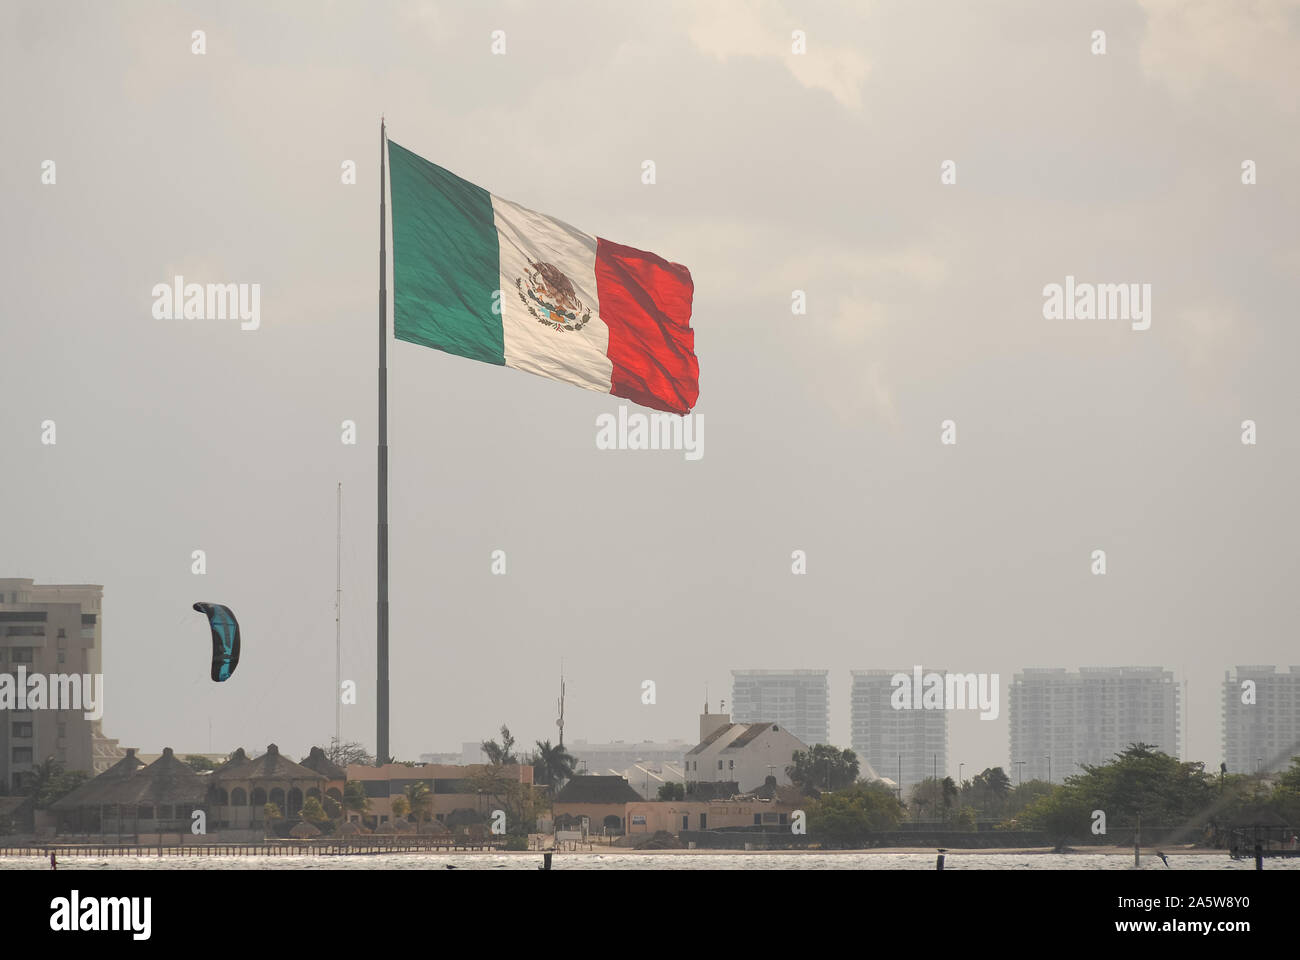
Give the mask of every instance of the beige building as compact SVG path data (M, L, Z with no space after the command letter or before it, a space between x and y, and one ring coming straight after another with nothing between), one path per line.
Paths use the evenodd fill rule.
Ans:
M628 828L627 811L629 804L641 801L641 797L622 776L580 775L570 779L556 796L554 804L555 822L557 829L572 829L585 823L590 835L621 835Z
M381 766L350 764L347 769L347 779L362 782L370 803L364 817L380 827L393 821L391 799L405 794L407 787L417 782L424 782L432 796L432 810L434 818L441 823L458 811L485 818L491 811L491 798L478 793L470 781L471 777L484 771L487 765L405 764L392 763ZM534 768L529 764L512 764L500 768L500 773L532 788ZM354 823L361 823L361 815L348 810L347 820Z
M791 814L803 802L794 789L767 786L759 792L719 800L649 801L640 799L624 778L613 776L578 776L568 782L554 801L556 829L572 829L585 823L590 835L652 835L660 830L676 835L684 831L761 827L774 830L789 826Z
M245 830L264 827L266 803L273 803L286 819L300 816L305 799L310 796L319 798L328 781L327 775L297 763L282 755L275 744L270 744L265 754L250 760L241 747L229 760L208 777L209 789L208 798L214 809L216 824L221 829Z
M0 674L9 674L3 685L11 692L16 689L18 677L68 677L74 674L92 677L94 698L102 699L101 628L102 587L97 585L43 585L28 579L0 579ZM101 772L116 761L117 743L101 737L98 720L86 719L84 710L51 709L52 702L39 709L17 709L18 700L0 707L0 779L10 791L20 790L37 765L51 757L69 771Z
M652 835L659 830L677 835L684 831L711 830L748 827L763 827L773 830L789 826L791 815L797 807L792 803L760 799L750 796L723 800L703 801L636 802L627 804L623 814L626 821L626 833L630 835L645 834Z

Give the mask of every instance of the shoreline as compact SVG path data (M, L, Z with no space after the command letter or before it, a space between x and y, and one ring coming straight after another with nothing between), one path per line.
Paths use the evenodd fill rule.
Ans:
M631 847L598 847L580 850L433 850L405 849L352 851L314 850L305 846L292 850L285 849L269 856L350 857L390 855L443 857L482 856L538 857L548 853L565 858L627 855L640 856L850 856L939 855L937 847L889 847L850 849L737 849L715 848L638 850ZM1134 849L1128 846L1096 845L1057 850L1051 847L1032 847L944 848L944 856L984 855L995 856L1060 856L1097 855L1131 857ZM18 859L47 856L51 851L61 858L73 859L103 857L159 857L159 847L118 847L107 849L94 846L49 846L39 853L30 852L34 847L18 848L22 853L0 847L0 859ZM223 853L196 846L192 849L185 846L163 846L160 857L193 857L234 858L264 855L265 846L243 848L229 844ZM1158 848L1167 856L1202 855L1228 857L1229 850L1186 845ZM1156 847L1142 847L1143 857L1156 858Z

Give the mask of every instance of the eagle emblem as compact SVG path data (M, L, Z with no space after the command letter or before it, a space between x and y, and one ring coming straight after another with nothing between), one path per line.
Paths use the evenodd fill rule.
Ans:
M574 331L582 329L590 319L591 311L578 297L572 283L559 268L549 263L528 261L529 267L522 277L515 279L518 295L532 316L541 323L557 331Z

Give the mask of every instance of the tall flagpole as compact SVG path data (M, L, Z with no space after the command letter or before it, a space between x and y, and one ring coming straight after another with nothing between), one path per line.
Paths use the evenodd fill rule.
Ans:
M341 596L341 481L337 483L336 498L336 681L334 695L336 719L335 730L335 744L341 748Z
M389 756L389 609L388 586L388 458L387 435L387 363L386 359L387 329L386 305L387 297L386 274L386 210L385 191L386 185L385 122L381 116L380 155L381 159L380 195L379 314L378 439L377 611L377 685L376 689L377 735L376 763L383 766Z

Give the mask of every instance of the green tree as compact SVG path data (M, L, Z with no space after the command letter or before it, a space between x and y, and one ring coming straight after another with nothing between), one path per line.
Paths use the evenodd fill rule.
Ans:
M1291 757L1289 769L1282 774L1278 783L1278 787L1290 793L1300 795L1300 756Z
M23 794L34 798L33 802L36 809L45 809L91 777L89 773L82 771L65 771L64 766L52 757L46 757L31 773L23 786Z
M417 821L426 821L432 818L433 800L428 783L422 780L418 780L407 785L404 794L408 809Z
M578 761L561 745L552 745L550 740L536 742L533 757L535 783L552 786L556 791L567 781L573 777Z
M273 822L283 819L283 814L275 803L269 802L264 805L264 816L267 824L269 825Z
M943 813L944 791L942 782L932 777L928 777L912 786L908 802L908 809L912 812L913 820L939 820Z
M791 763L785 771L791 782L807 793L824 790L833 791L852 785L858 778L860 765L855 753L849 749L840 750L831 745L818 744L805 751L794 751Z
M820 843L823 848L857 848L864 845L873 831L889 830L897 825L902 815L902 809L892 788L878 782L858 783L824 795L811 803L808 813L809 837Z
M1135 827L1140 820L1142 826L1185 827L1191 832L1209 819L1213 810L1225 814L1238 799L1231 790L1221 790L1218 778L1207 775L1201 762L1182 762L1146 744L1135 743L1103 765L1082 765L1082 773L1070 776L1059 787L1032 780L1016 790L1008 809L1020 826L1043 830L1058 841L1073 837L1084 838L1091 836L1091 811L1099 809L1106 811L1108 827ZM1249 799L1249 793L1243 789L1239 798Z
M321 800L313 796L309 796L304 800L301 813L304 820L320 823L328 819L326 812Z
M480 746L487 758L489 763L495 766L513 765L518 763L518 758L513 751L515 741L507 726L503 725L500 729L502 741L499 745L494 738L482 742Z
M184 759L185 763L195 770L201 772L209 771L217 769L218 764L206 757L199 755L187 755Z
M409 803L404 794L399 794L391 798L390 803L390 809L394 818L404 818L410 809Z
M942 815L945 820L950 819L959 798L959 789L951 777L945 777L941 782L940 791Z
M1001 808L1003 817L1009 820L1017 818L1021 812L1043 797L1050 796L1055 788L1053 784L1040 780L1034 779L1023 783L1013 788L1004 801Z
M544 796L531 785L520 782L514 771L507 769L510 764L490 764L482 766L465 778L470 791L482 794L490 806L506 811L507 834L525 834L534 830L537 818L546 808Z
M343 806L347 811L363 815L369 810L369 798L365 791L364 785L361 781L350 780L345 783Z
M53 756L49 756L38 764L27 776L23 785L23 795L39 797L53 779L62 773L63 765L55 760Z
M54 803L91 778L90 774L84 771L59 771L44 782L39 791L35 796L34 805L36 809L47 809Z
M660 785L657 795L657 800L662 801L680 801L685 799L685 791L684 784L676 782L669 781Z
M1011 780L1000 766L986 769L973 777L961 787L963 805L973 806L985 817L991 818L1001 816L1007 798L1012 790Z

